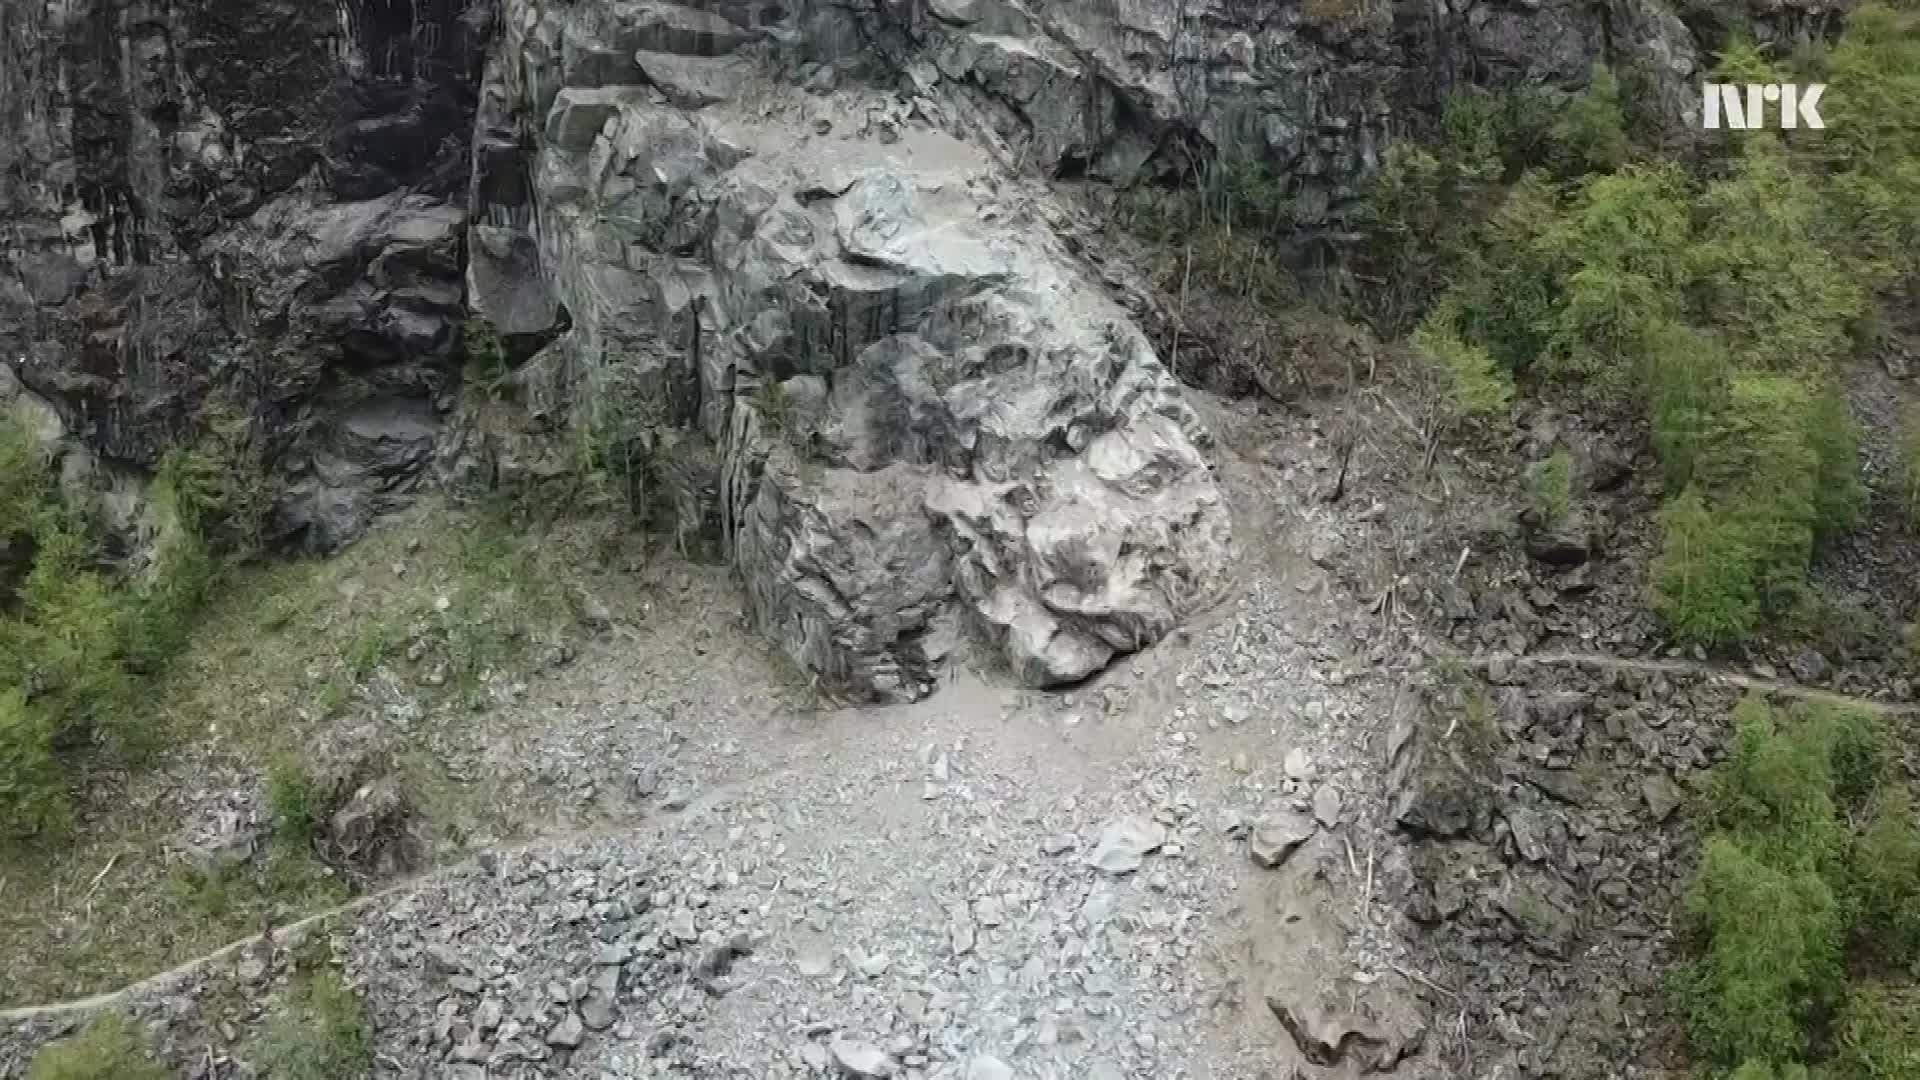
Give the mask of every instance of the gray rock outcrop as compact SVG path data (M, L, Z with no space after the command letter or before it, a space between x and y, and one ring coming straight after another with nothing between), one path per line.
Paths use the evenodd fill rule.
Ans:
M629 423L655 459L675 456L661 429L690 425L720 449L711 516L746 586L756 621L804 668L861 699L921 697L969 635L983 635L1021 677L1041 685L1075 681L1164 634L1213 581L1229 541L1228 519L1203 454L1208 437L1142 334L1061 249L1019 185L978 148L924 124L901 124L888 139L861 135L856 122L885 98L845 94L823 101L782 89L772 56L749 28L712 13L671 12L648 4L631 25L603 32L683 51L670 66L648 58L640 86L555 87L532 172L538 251L572 327L537 363L577 373L569 392L587 422ZM527 67L521 88L532 111L550 77L563 84L578 14L559 8L560 72ZM690 94L694 82L727 92Z

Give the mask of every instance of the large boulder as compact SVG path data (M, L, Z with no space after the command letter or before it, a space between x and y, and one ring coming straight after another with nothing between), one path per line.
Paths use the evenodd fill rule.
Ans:
M904 126L892 139L814 134L798 107L750 111L715 102L692 114L665 98L559 90L552 114L595 108L593 141L543 146L536 174L542 253L574 326L558 343L582 374L582 410L642 417L641 425L693 425L720 446L717 520L762 629L825 683L861 699L906 700L928 693L963 641L983 638L1021 678L1041 686L1076 681L1165 634L1214 582L1228 546L1229 519L1203 453L1208 437L1139 329L1087 278L997 164L973 146L925 126Z

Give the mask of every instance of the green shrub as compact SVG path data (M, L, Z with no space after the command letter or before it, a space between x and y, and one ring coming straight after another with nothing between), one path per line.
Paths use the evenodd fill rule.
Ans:
M1847 1080L1907 1080L1920 1075L1920 994L1910 987L1874 983L1853 989L1838 1020L1834 1074Z
M1414 333L1413 344L1438 376L1443 400L1449 410L1459 417L1490 417L1504 413L1514 395L1513 379L1484 348L1467 343L1441 319L1431 318Z
M257 1054L265 1077L271 1080L355 1080L368 1074L373 1064L372 1040L362 1002L335 971L325 969L301 975L288 998L270 1022Z
M1854 428L1836 394L1803 378L1783 375L1736 375L1726 386L1724 402L1712 411L1705 433L1688 430L1687 471L1693 487L1663 513L1663 547L1653 570L1655 605L1681 640L1723 645L1750 636L1762 615L1791 611L1799 602L1806 570L1819 539L1850 525L1861 501ZM1677 407L1668 413L1666 438L1677 445L1686 422Z
M35 535L52 495L53 479L45 453L33 435L21 421L12 415L0 415L0 569L20 564L31 557Z
M1811 869L1782 869L1750 853L1743 843L1721 833L1708 839L1701 868L1686 901L1686 912L1705 931L1706 953L1682 971L1676 981L1688 1031L1697 1050L1727 1067L1752 1060L1783 1063L1800 1060L1807 1049L1806 1023L1824 1004L1838 999L1843 983L1841 909L1826 882Z
M1883 960L1905 964L1920 955L1920 829L1915 828L1913 799L1903 785L1892 785L1878 794L1866 825L1857 840L1852 861L1851 898L1857 906L1859 930L1871 939ZM1915 1043L1916 1052L1920 1052L1920 1042Z
M271 817L271 826L275 839L285 844L301 848L311 847L317 831L327 812L327 793L299 760L289 755L280 755L270 762L267 775L267 802Z
M0 847L61 831L69 819L65 773L55 750L56 727L44 711L30 705L18 689L0 689Z
M511 373L506 349L498 334L490 323L482 319L472 318L465 323L462 330L462 347L464 358L463 374L467 383L487 396L496 396Z
M1915 829L1912 800L1874 716L1859 711L1809 702L1783 712L1752 696L1735 709L1735 738L1727 758L1714 770L1705 802L1710 829L1702 862L1684 908L1699 935L1700 956L1676 971L1673 982L1694 1047L1714 1063L1758 1076L1801 1075L1800 1066L1819 1063L1812 1075L1853 1078L1915 1075L1903 1070L1920 1050L1906 987L1864 987L1848 992L1846 955L1857 971L1899 971L1915 957L1920 935L1920 830Z
M1748 697L1734 710L1735 738L1727 759L1715 769L1708 789L1712 826L1739 839L1772 865L1826 871L1835 867L1844 847L1844 834L1836 816L1834 766L1839 714L1824 710L1803 710L1789 714L1775 710L1756 697Z
M1653 444L1670 491L1681 492L1692 482L1695 465L1708 440L1716 415L1725 402L1730 362L1723 342L1716 335L1688 326L1668 324L1657 328L1649 339L1644 378Z
M1551 372L1599 382L1603 387L1628 388L1657 332L1679 318L1686 277L1683 256L1692 241L1687 177L1675 167L1633 167L1587 179L1575 193L1563 216L1539 241L1553 261L1567 268L1561 285L1562 299L1552 322L1546 352Z
M1548 135L1553 160L1562 172L1570 175L1589 172L1611 172L1626 164L1630 149L1626 131L1620 81L1607 66L1595 65L1588 85L1566 103L1550 126Z
M1535 510L1547 525L1557 524L1565 519L1570 511L1572 498L1573 462L1570 454L1562 448L1531 468L1529 478L1530 494Z
M1661 549L1651 568L1653 607L1679 640L1713 646L1747 639L1759 624L1760 604L1756 588L1755 557L1738 526L1707 506L1697 489L1688 491L1660 511Z
M1523 174L1457 261L1452 283L1436 310L1448 311L1465 339L1483 345L1504 368L1518 373L1531 367L1548 346L1559 299L1560 280L1565 269L1542 239L1561 211L1556 192L1539 173Z
M47 1045L37 1053L27 1073L27 1080L167 1080L173 1074L156 1060L144 1040L129 1021L117 1014L106 1014L94 1020L79 1034Z
M1708 185L1700 198L1701 234L1690 258L1696 301L1747 367L1770 371L1825 371L1851 351L1853 326L1866 314L1869 298L1856 267L1821 245L1822 222L1829 195L1793 164L1775 139L1751 139L1731 176Z

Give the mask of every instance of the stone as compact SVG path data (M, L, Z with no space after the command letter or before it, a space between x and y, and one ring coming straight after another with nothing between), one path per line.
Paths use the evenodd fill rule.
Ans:
M1394 819L1401 828L1412 833L1439 838L1462 836L1484 827L1491 813L1491 796L1486 786L1461 763L1449 754L1425 748L1408 757L1409 764L1394 778L1399 790L1394 802Z
M1288 751L1284 758L1283 767L1286 774L1290 779L1303 780L1313 776L1313 765L1310 755L1302 748L1297 747Z
M411 810L397 779L384 777L355 789L342 806L330 816L326 832L326 841L338 856L348 861L361 864L372 864L385 852L392 851L403 840Z
M1342 807L1342 799L1338 790L1331 785L1323 785L1315 793L1312 799L1313 816L1321 826L1331 829L1339 824Z
M577 1049L586 1039L586 1028L581 1018L577 1013L570 1011L546 1033L545 1040L548 1045L566 1050Z
M1665 772L1653 772L1642 778L1640 788L1642 797L1655 822L1664 822L1671 816L1684 799L1685 792Z
M833 965L833 952L826 942L818 940L807 940L800 945L795 954L795 968L804 976L811 978L823 977L831 972Z
M1362 1008L1349 1011L1313 997L1315 988L1287 987L1270 992L1266 998L1269 1009L1307 1062L1320 1067L1344 1066L1360 1073L1388 1072L1422 1048L1426 1027L1406 1004L1369 1002Z
M1789 668L1798 682L1809 684L1821 683L1827 680L1832 671L1832 665L1823 654L1812 648L1803 648L1796 651L1789 661Z
M831 1040L828 1048L834 1064L842 1076L860 1078L881 1078L893 1076L898 1068L893 1056L881 1047L869 1042L837 1036Z
M581 1001L579 1007L580 1021L587 1030L597 1032L604 1031L613 1026L616 1017L612 999L596 990Z
M1566 904L1544 887L1515 877L1495 898L1495 904L1517 929L1528 946L1544 956L1559 959L1567 955L1574 933L1574 922Z
M1057 856L1072 850L1077 846L1078 838L1071 833L1053 833L1042 839L1039 846L1041 853L1048 856Z
M988 1055L977 1055L970 1060L967 1067L966 1080L1013 1080L1014 1074L1012 1068L999 1059Z
M1316 830L1314 822L1304 815L1284 811L1269 815L1249 832L1249 852L1254 861L1260 866L1271 869L1280 866L1297 848L1311 838Z
M1160 848L1166 842L1166 829L1155 822L1139 816L1127 816L1110 821L1102 827L1099 838L1091 852L1086 857L1086 863L1102 873L1114 876L1129 874L1139 868L1147 855Z
M1523 859L1530 862L1539 862L1548 855L1545 843L1546 821L1539 812L1516 806L1505 811L1505 817L1518 854Z

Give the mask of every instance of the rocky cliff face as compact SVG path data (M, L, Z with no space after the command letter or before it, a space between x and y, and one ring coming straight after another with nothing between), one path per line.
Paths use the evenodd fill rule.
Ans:
M71 436L103 460L149 468L168 445L190 436L209 410L231 411L252 425L285 482L278 531L320 548L348 539L395 492L409 487L431 444L437 397L446 392L464 306L461 287L466 151L484 24L464 19L459 0L179 4L158 0L33 1L0 14L0 77L7 81L0 147L0 226L7 272L0 275L0 350L24 387L54 405Z
M1071 682L1161 635L1215 584L1229 546L1228 520L1205 459L1207 436L1148 342L1053 232L1044 179L1174 176L1220 154L1259 159L1285 179L1309 240L1322 220L1330 233L1393 132L1416 126L1455 81L1577 84L1600 57L1637 61L1663 108L1683 110L1695 55L1685 27L1654 0L1504 3L1199 0L878 0L662 3L649 0L344 0L336 5L263 0L188 5L159 0L30 0L1 12L0 344L18 387L85 457L117 475L136 473L215 414L248 422L280 482L276 535L320 549L348 540L382 509L424 484L494 485L551 462L558 430L613 448L686 542L708 541L740 570L758 623L809 670L861 697L922 696L955 650L978 639L1036 684ZM458 406L461 329L471 315L504 344L517 420Z

